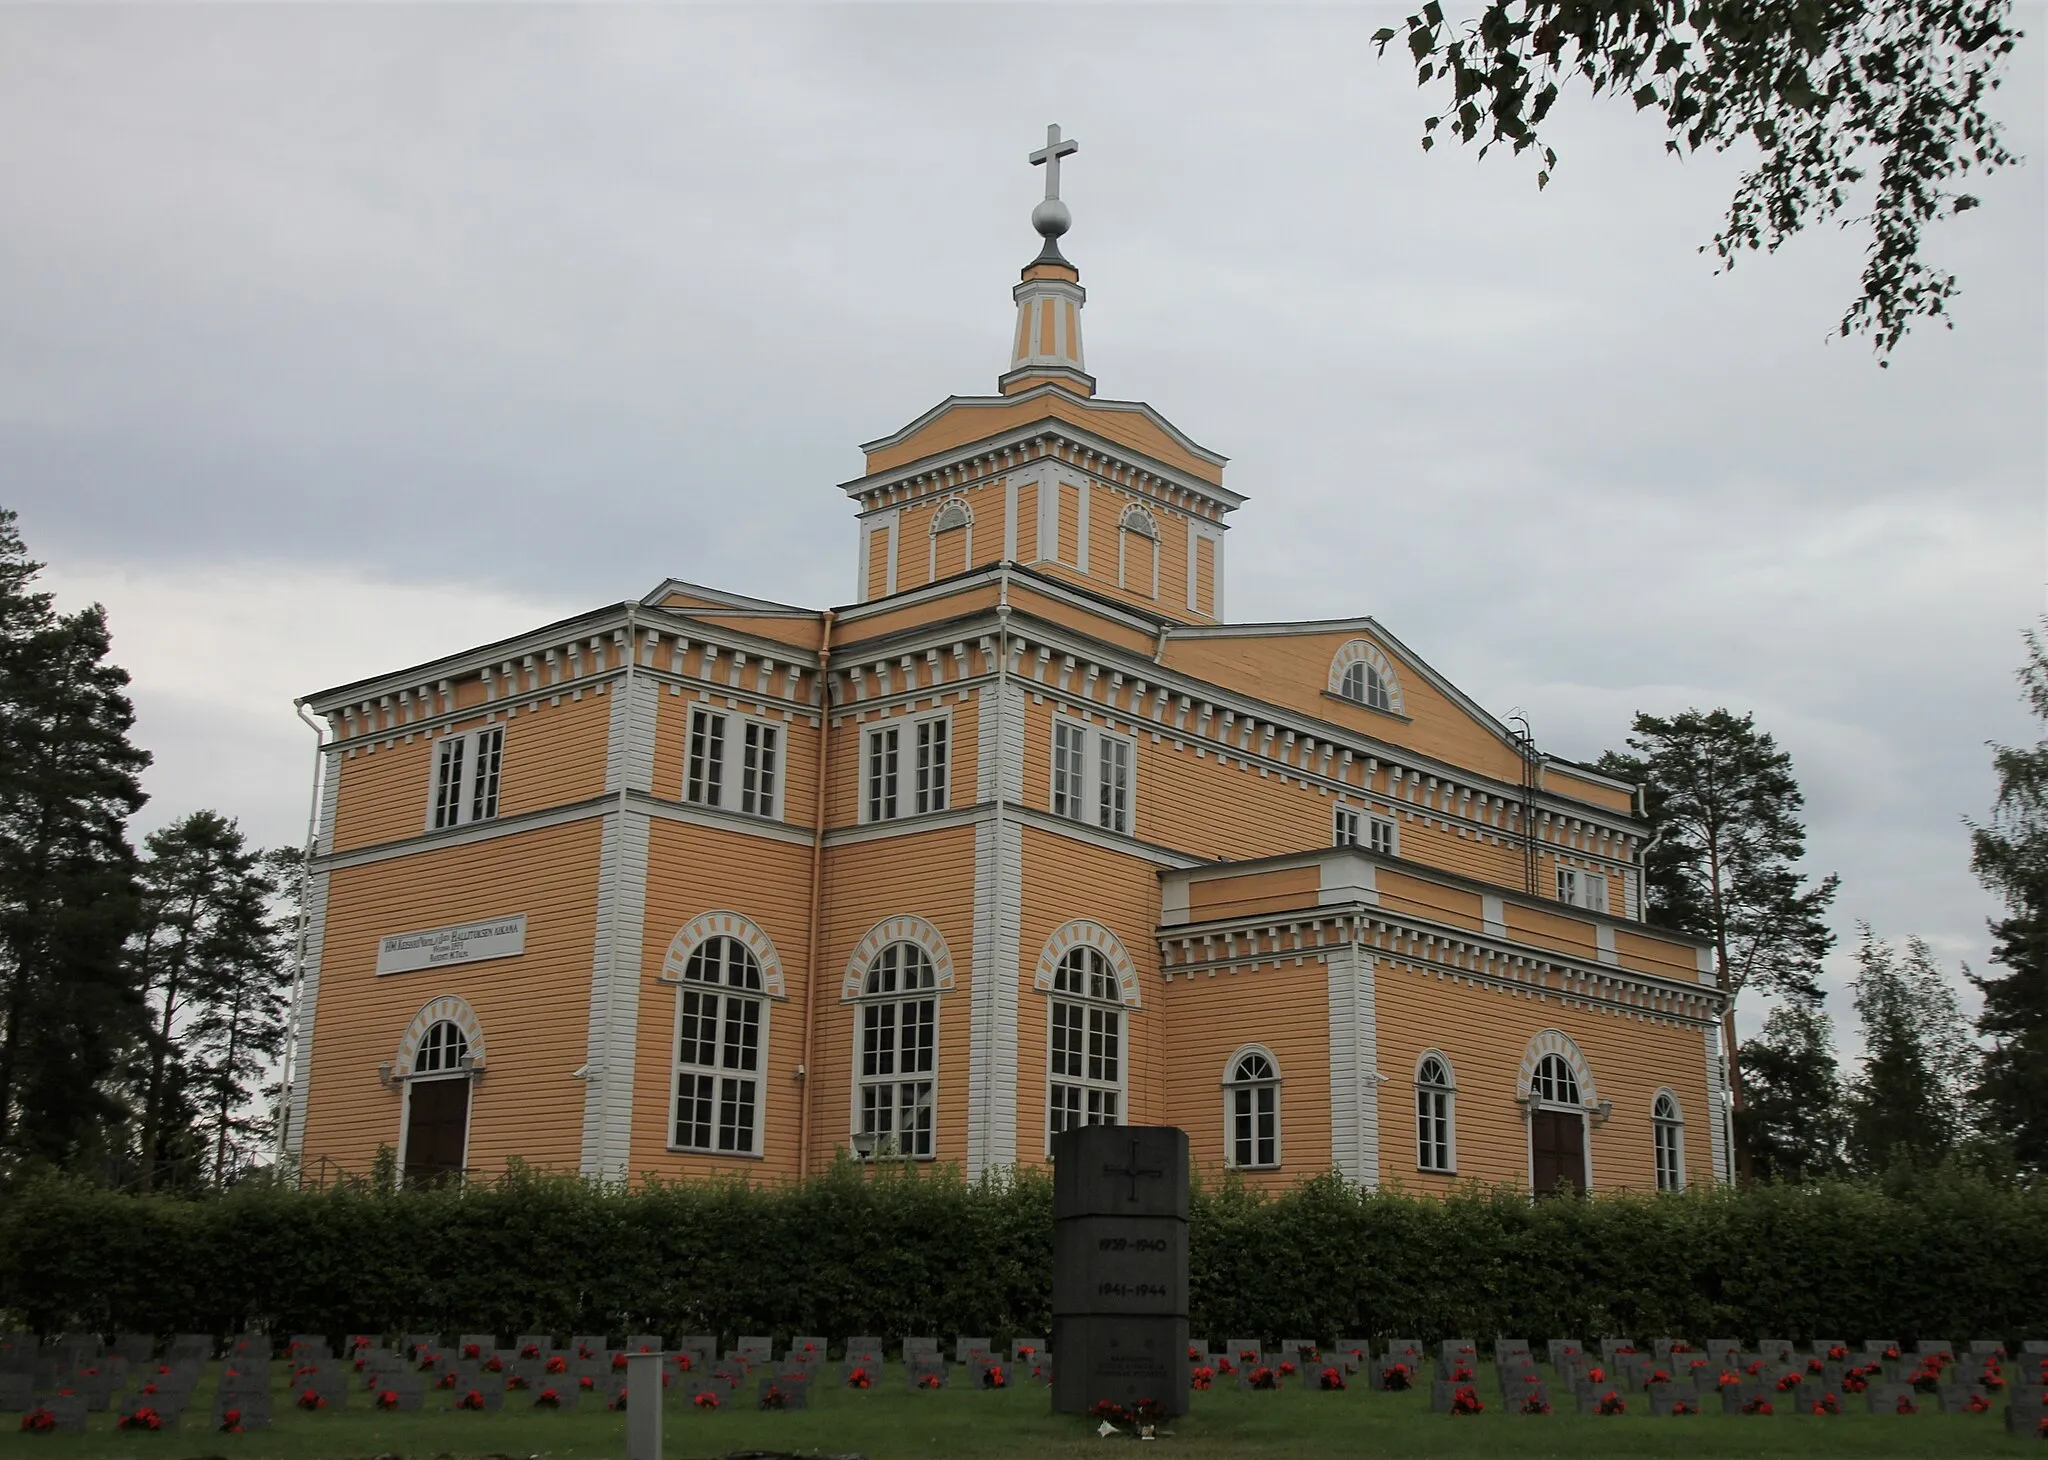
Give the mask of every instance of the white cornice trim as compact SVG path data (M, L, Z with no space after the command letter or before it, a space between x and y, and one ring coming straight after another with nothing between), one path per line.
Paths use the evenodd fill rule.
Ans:
M857 449L868 453L901 443L946 412L961 406L988 408L1015 404L1057 391L1057 387L1048 385L1012 395L980 396L954 395L934 406L897 431L861 444ZM1191 454L1219 467L1227 465L1229 458L1195 442L1148 403L1088 396L1084 402L1088 408L1141 414L1157 425Z

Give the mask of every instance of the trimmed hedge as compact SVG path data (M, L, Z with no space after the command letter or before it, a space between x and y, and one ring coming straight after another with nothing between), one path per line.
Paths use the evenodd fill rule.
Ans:
M869 1176L844 1164L809 1184L653 1183L625 1191L525 1173L457 1190L397 1193L248 1184L211 1199L126 1196L55 1178L27 1184L0 1204L0 1309L40 1330L270 1332L535 1331L1006 1335L1044 1333L1049 1327L1051 1188L1044 1174L1024 1172L967 1184L948 1171ZM2048 1335L2048 1196L1947 1170L1891 1188L1852 1183L1535 1203L1515 1193L1470 1191L1447 1200L1360 1190L1327 1176L1270 1197L1234 1183L1194 1195L1191 1232L1192 1331L1219 1337L1650 1335L2019 1339Z

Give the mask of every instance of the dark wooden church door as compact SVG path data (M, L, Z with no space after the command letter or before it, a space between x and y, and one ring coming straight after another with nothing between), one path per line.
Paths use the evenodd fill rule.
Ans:
M1585 1186L1585 1122L1582 1114L1561 1110L1537 1109L1531 1113L1531 1128L1533 1189L1537 1197L1557 1195L1563 1185L1575 1193L1583 1193Z
M410 1084L404 1177L407 1184L435 1185L460 1173L465 1163L470 1079L462 1078L416 1080Z

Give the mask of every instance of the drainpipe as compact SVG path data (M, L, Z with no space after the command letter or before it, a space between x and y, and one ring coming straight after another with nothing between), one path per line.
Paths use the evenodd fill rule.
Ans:
M800 1089L798 1175L800 1181L808 1176L810 1101L807 1079L813 1052L815 993L824 970L820 952L822 897L822 860L826 827L828 774L830 765L831 697L829 674L834 613L826 609L822 615L817 682L819 691L821 735L815 797L807 930L808 969L804 996L802 1058L797 1071Z
M290 1000L281 1076L281 1106L275 1158L282 1164L292 1139L291 1116L296 1059L309 927L308 890L318 828L318 817L325 766L325 733L322 726L307 714L304 699L294 699L295 713L316 736L314 766L299 887Z

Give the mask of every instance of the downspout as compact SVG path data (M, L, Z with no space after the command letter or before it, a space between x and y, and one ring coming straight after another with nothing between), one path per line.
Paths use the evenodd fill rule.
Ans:
M318 827L318 817L325 767L325 733L321 724L307 715L304 699L294 699L295 713L316 736L315 758L299 889L289 1013L281 1074L281 1107L275 1157L281 1165L290 1149L293 1088L297 1072L295 1068L309 926L308 892Z
M815 795L807 929L808 971L804 995L802 1057L797 1072L800 1087L798 1175L800 1181L808 1176L810 1106L807 1079L813 1051L815 992L823 971L820 953L822 898L822 859L826 827L828 774L830 765L831 697L829 673L834 612L823 610L817 679L820 708L820 750Z

